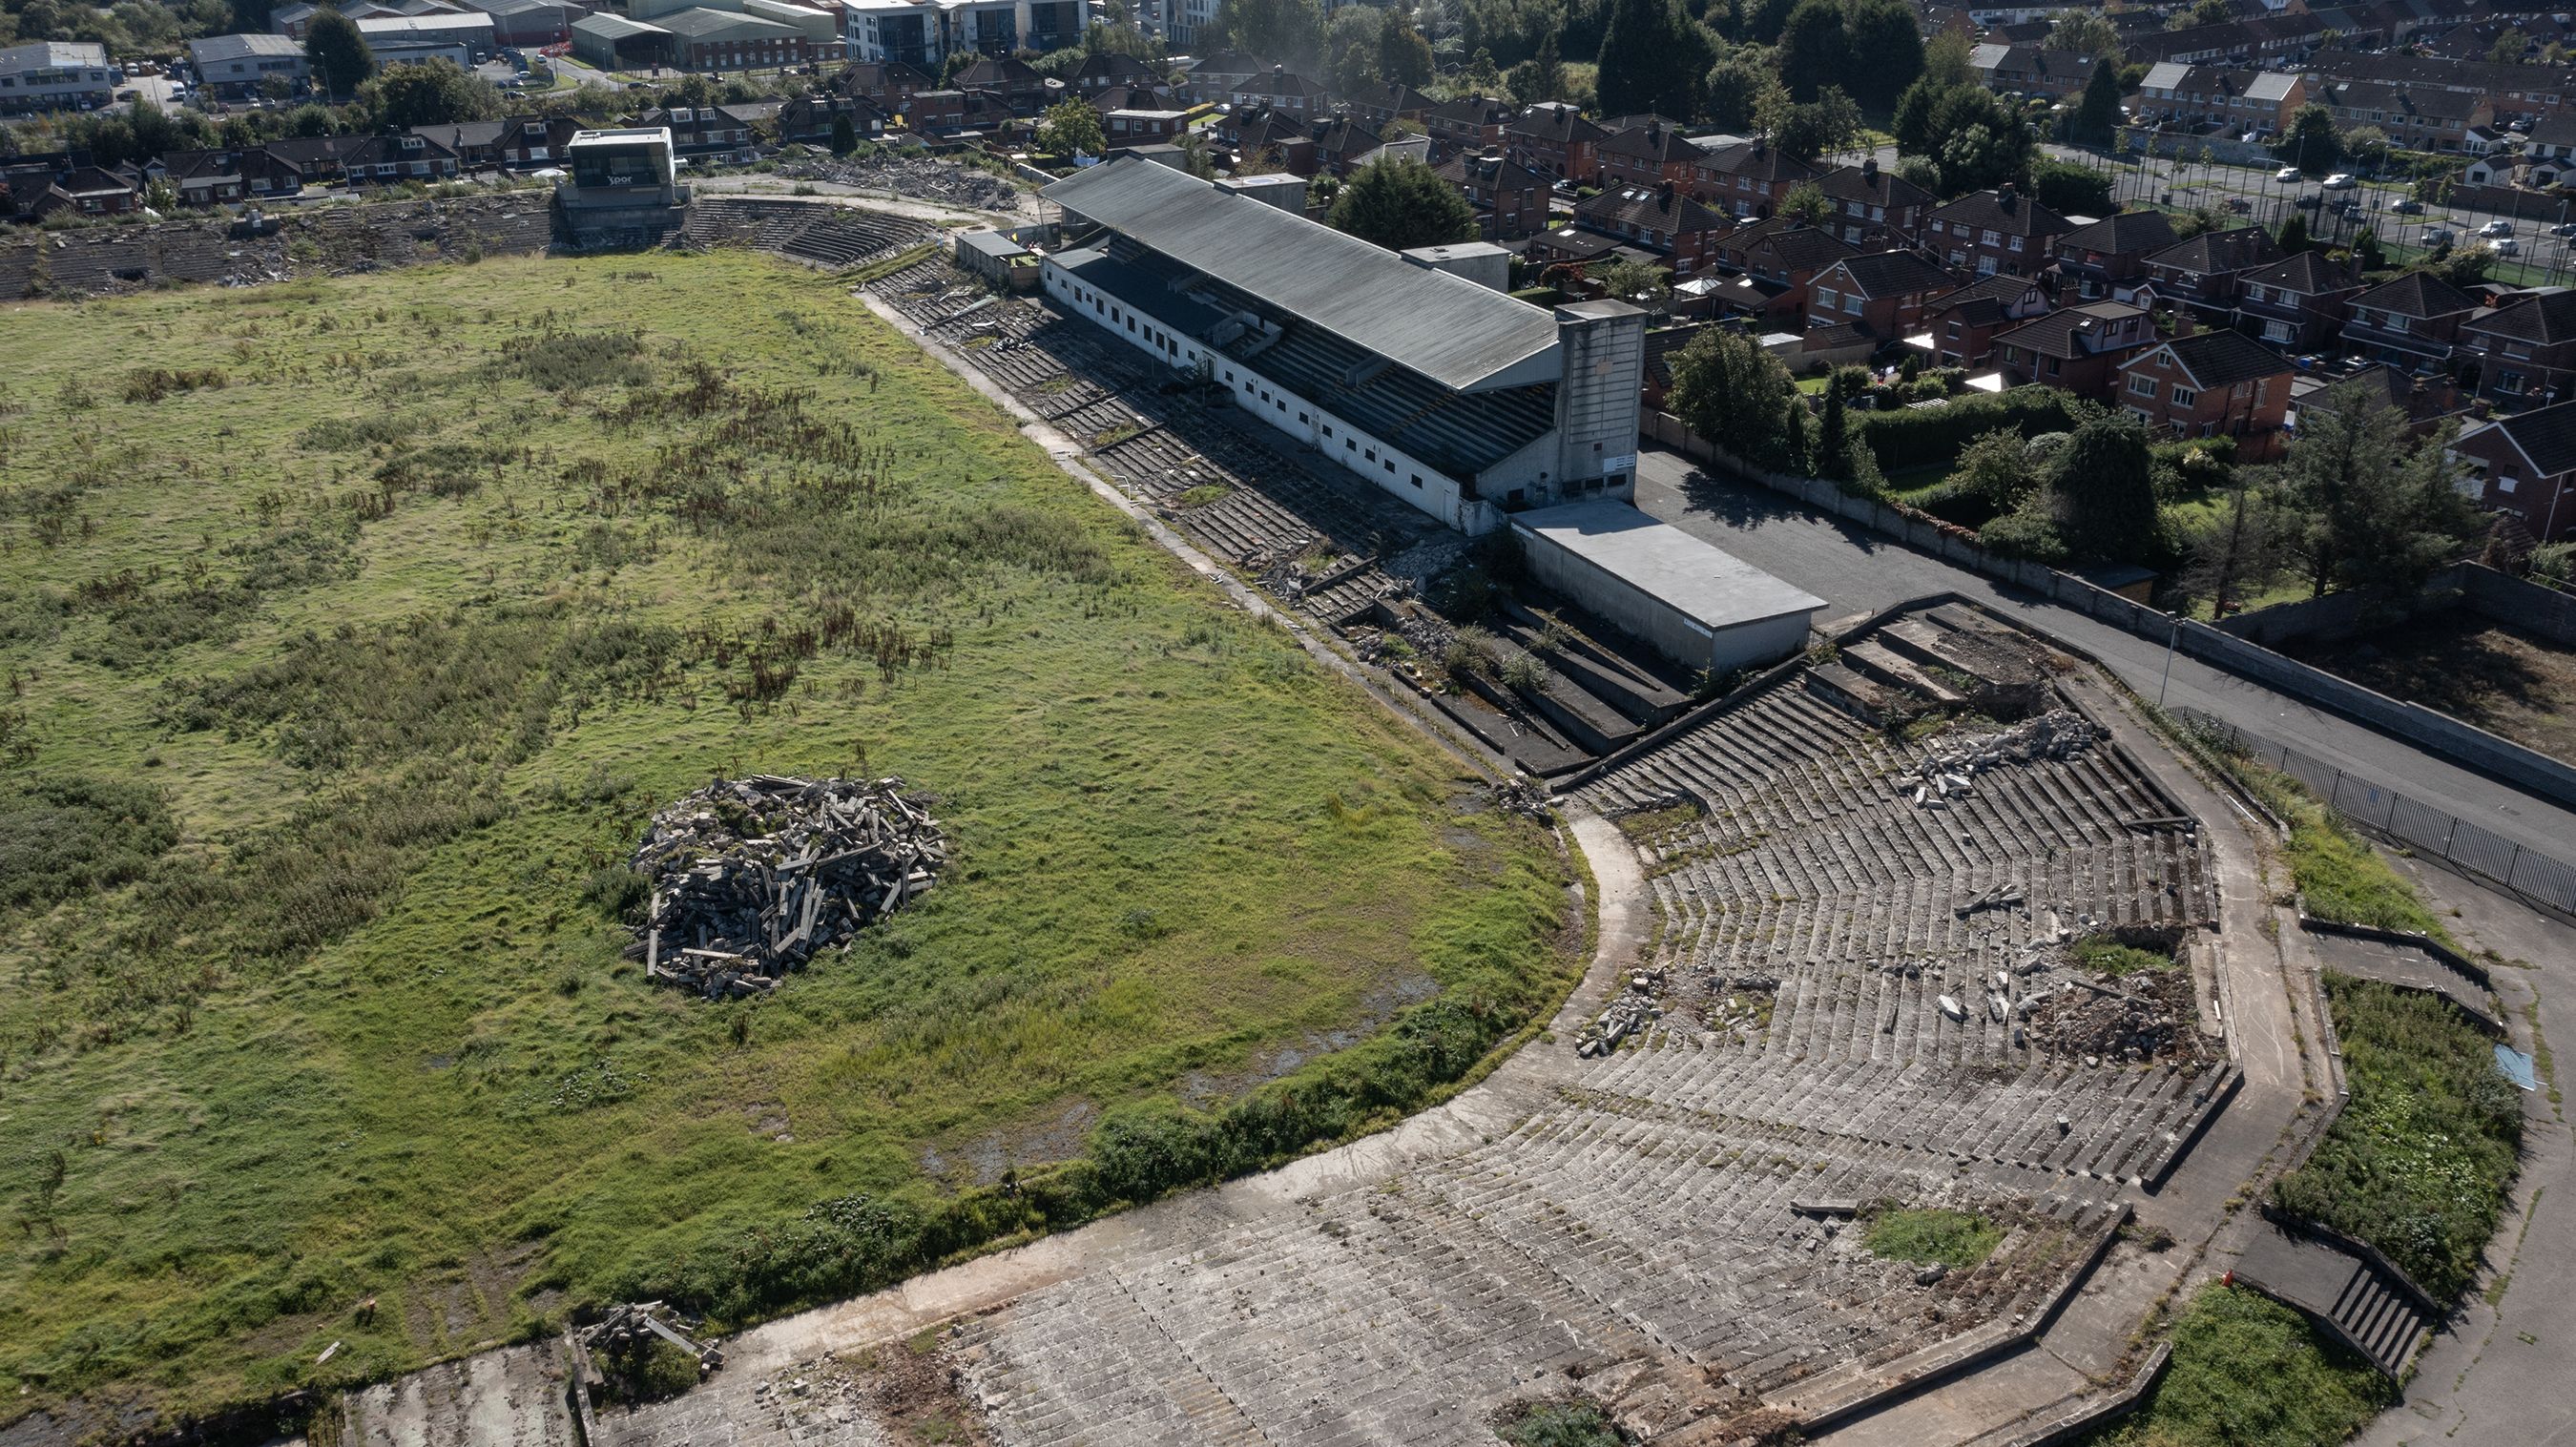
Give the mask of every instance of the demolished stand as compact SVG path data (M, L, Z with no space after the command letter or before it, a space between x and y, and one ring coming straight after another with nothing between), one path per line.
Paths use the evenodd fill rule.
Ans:
M737 998L766 991L816 953L904 906L929 888L947 857L945 839L919 799L905 797L900 778L860 781L756 775L737 781L719 781L656 813L631 863L653 886L650 909L629 956L643 958L648 978L673 982L712 998Z

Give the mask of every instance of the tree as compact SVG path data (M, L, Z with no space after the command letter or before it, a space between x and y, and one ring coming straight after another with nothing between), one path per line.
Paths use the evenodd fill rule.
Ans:
M2278 243L2283 253L2294 254L2311 249L2308 227L2303 215L2294 211L2280 226Z
M1622 259L1609 263L1595 278L1610 298L1646 305L1659 303L1670 296L1670 287L1666 271L1648 262L1630 259Z
M1924 70L1925 50L1913 9L1901 0L1855 0L1844 21L1852 73L1836 80L1870 111L1883 113Z
M1420 161L1388 156L1360 168L1349 177L1335 201L1329 218L1335 228L1392 250L1472 240L1479 233L1474 211L1463 195Z
M2154 463L2147 433L2135 415L2114 411L2079 424L2052 463L2050 489L2058 498L2057 522L2070 553L2110 561L2139 561L2160 551L2161 530L2154 484Z
M1987 90L1965 87L1949 91L1933 110L1930 132L1939 144L1934 159L1938 162L1942 194L1950 198L2025 178L2038 154L2037 142L2028 121Z
M1813 476L1839 482L1853 481L1858 475L1853 437L1841 388L1828 389L1812 451L1811 464Z
M498 118L504 107L497 89L467 73L446 57L435 57L423 62L389 67L361 88L361 95L379 126L401 129Z
M2454 487L2454 468L2445 455L2453 433L2448 427L2409 450L2406 415L2364 383L2346 381L2300 408L2300 427L2281 468L2288 502L2300 513L2299 547L2312 597L2336 588L2364 594L2375 604L2411 600L2434 572L2463 555L2480 529L2476 505Z
M1745 0L1741 38L1759 45L1770 45L1777 42L1799 0Z
M2013 427L2000 427L1978 435L1961 453L1945 480L1948 488L2000 512L2012 509L2040 485L2040 478L2021 434Z
M1853 58L1840 3L1835 0L1801 0L1781 33L1775 56L1775 68L1795 101L1812 101L1823 86L1842 83L1854 73Z
M1964 83L1938 80L1927 68L1927 73L1909 86L1899 97L1891 118L1891 128L1899 154L1909 156L1929 154L1933 143L1931 125L1933 112L1948 94L1963 87Z
M1302 72L1313 69L1321 55L1324 30L1323 14L1317 0L1221 0L1212 23L1216 36L1201 37L1203 45L1228 45L1261 60Z
M2117 29L2105 15L2090 11L2069 10L2058 13L2043 44L2044 49L2071 52L2083 56L2116 63L2122 57Z
M2270 148L2275 158L2307 170L2331 169L2342 157L2341 143L2335 127L2332 112L2323 104L2309 103L2296 112L2291 128Z
M2488 60L2495 63L2522 63L2531 44L2528 34L2518 28L2509 28L2500 35L2488 52Z
M1339 9L1327 24L1323 42L1327 82L1337 91L1349 95L1379 82L1385 13L1371 6L1354 4Z
M1604 113L1615 115L1651 112L1686 118L1699 112L1699 85L1716 60L1710 34L1693 21L1676 0L1611 0L1609 19L1598 54L1597 104Z
M2387 263L2383 245L2372 229L2364 228L2354 239L2352 249L2354 258L2364 273L2376 272L2384 268Z
M1747 334L1713 328L1700 331L1674 358L1669 398L1674 412L1692 431L1749 464L1777 470L1794 464L1803 452L1794 416L1804 411L1789 371Z
M1783 154L1805 162L1852 146L1862 131L1862 117L1858 105L1837 86L1826 86L1814 102L1774 109L1768 127L1774 143Z
M1945 29L1926 42L1923 49L1923 68L1915 83L1929 82L1934 92L1977 81L1972 64L1974 41L1961 31Z
M2106 145L2122 120L2121 91L2116 68L2109 59L2098 61L2067 127L2069 138L2082 144Z
M2044 157L2032 162L2029 170L2030 192L2041 204L2062 214L2100 216L2113 210L2110 175L2091 166Z
M1106 140L1099 111L1088 101L1078 96L1061 101L1047 111L1036 133L1036 144L1040 152L1070 158L1077 153L1098 156L1106 149Z
M2465 292L2485 281L2496 257L2493 248L2483 243L2475 243L2446 251L2439 247L2415 269L2426 271Z
M2199 527L2188 540L2188 561L2179 579L2187 596L2210 601L2214 620L2235 611L2247 597L2260 595L2283 575L2290 560L2295 521L2268 493L2251 486L2247 474L2240 470L2230 481L2226 512Z
M1176 143L1186 173L1203 180L1214 180L1216 170L1208 149L1205 134L1197 129L1182 132Z
M1754 127L1767 93L1779 88L1779 83L1754 52L1736 49L1710 70L1705 85L1704 114L1713 125L1730 132Z
M317 10L309 20L305 48L310 67L325 94L336 99L348 98L363 83L377 74L377 60L354 22L333 8Z
M1565 99L1566 77L1556 32L1551 31L1541 40L1537 56L1514 67L1507 79L1514 99L1525 106L1543 101Z
M1430 84L1434 75L1433 54L1427 41L1415 27L1409 14L1400 10L1391 10L1384 13L1379 46L1379 71L1385 82L1418 88ZM1548 43L1553 46L1552 35Z
M1809 181L1794 185L1776 204L1774 215L1820 227L1826 225L1834 213L1833 203L1815 182Z

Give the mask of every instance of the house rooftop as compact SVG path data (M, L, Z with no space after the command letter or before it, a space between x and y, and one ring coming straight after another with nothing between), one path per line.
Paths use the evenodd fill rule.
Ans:
M2242 333L2231 329L2212 329L2169 341L2161 350L2168 351L2203 392L2252 380L2279 375L2291 370L2290 364L2276 353Z
M1595 499L1517 513L1510 520L1515 531L1543 539L1653 597L1711 630L1814 612L1826 606L1822 600L1622 501Z
M2576 403L2565 403L2503 418L2463 434L2462 441L2499 429L2513 443L2543 476L2555 476L2576 470Z

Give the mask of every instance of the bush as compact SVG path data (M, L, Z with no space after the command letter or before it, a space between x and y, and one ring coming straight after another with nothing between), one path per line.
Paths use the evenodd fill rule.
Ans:
M1601 1408L1591 1403L1577 1401L1535 1403L1495 1428L1497 1436L1510 1447L1620 1447L1629 1440Z
M0 779L0 910L47 903L118 887L140 878L151 863L179 842L179 831L158 788L76 774Z
M2455 1299L2473 1284L2485 1246L2493 1237L2518 1160L2522 1120L2518 1092L2495 1065L2491 1040L2439 997L2328 973L2324 978L2328 1002L2344 1054L2351 1099L2307 1163L2274 1186L2274 1201L2286 1212L2330 1226L2377 1248L2439 1299Z
M2176 1320L2169 1369L2135 1414L2084 1440L2090 1447L2304 1447L2341 1442L2396 1400L2397 1392L2370 1364L2324 1335L2297 1312L2247 1289L2211 1284L2195 1295Z
M2073 395L2053 388L2023 387L2001 394L1955 398L1946 407L1869 413L1856 418L1859 434L1867 441L1883 467L1898 471L1925 465L1951 466L1974 438L1997 428L2008 428L2027 436L2047 432L2069 432L2099 408Z

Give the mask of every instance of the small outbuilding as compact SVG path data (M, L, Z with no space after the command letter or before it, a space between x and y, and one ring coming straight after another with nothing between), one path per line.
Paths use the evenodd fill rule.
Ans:
M1823 601L1623 502L1598 498L1514 514L1508 519L1533 577L1586 610L1687 666L1719 676L1776 661L1803 648Z

